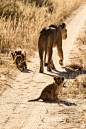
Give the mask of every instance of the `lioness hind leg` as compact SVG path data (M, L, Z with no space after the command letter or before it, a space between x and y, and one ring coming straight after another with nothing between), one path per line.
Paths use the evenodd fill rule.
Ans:
M44 69L43 71L43 61L42 60L44 59L40 59L40 68L39 72L42 73L43 73Z
M41 52L43 51L39 52L40 62L40 68L39 72L42 73L43 73L43 52Z

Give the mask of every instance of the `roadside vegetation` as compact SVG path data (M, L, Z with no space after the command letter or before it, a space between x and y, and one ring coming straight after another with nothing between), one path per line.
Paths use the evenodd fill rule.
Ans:
M70 15L72 10L76 9L81 4L82 0L58 0L48 0L44 2L42 1L44 0L36 0L28 0L29 2L22 0L10 0L10 2L5 0L4 0L0 2L0 76L5 75L9 75L10 70L14 68L14 66L10 56L10 51L14 50L18 48L24 49L28 52L32 50L33 49L37 50L37 44L40 30L43 28L48 26L53 23L57 25L65 19ZM73 74L69 74L70 79L75 78L77 69L78 70L82 70L84 68L86 71L86 59L85 61L86 53L86 24L84 32L80 32L84 35L80 35L75 44L77 44L77 48L79 49L79 53L76 54L75 51L72 51L71 54L72 55L71 62L71 66L69 66L73 69L76 69L71 73ZM86 86L86 77L83 82L84 83L80 83L80 85L82 84L85 88ZM78 80L74 82L76 82L78 86L79 84ZM74 63L77 58L77 64L74 64ZM76 57L74 55L75 52L75 55L79 55Z
M70 53L70 62L71 62L69 66L66 67L69 69L69 78L71 78L67 81L66 86L70 88L68 90L67 88L67 93L70 95L72 95L72 97L75 97L79 95L80 94L82 94L82 96L79 96L86 99L86 21L85 24L83 28L80 32L77 39L76 40L74 44L73 48Z
M32 49L37 49L37 44L40 30L45 27L49 26L50 24L54 24L58 25L60 23L70 15L71 15L71 12L77 8L79 6L80 6L83 1L81 0L42 0L4 0L0 0L0 52L8 52L13 49L18 48L31 50Z

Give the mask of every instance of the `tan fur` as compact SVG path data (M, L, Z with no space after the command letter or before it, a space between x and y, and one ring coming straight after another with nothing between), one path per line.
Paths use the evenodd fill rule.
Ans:
M15 64L16 64L18 68L22 68L23 71L26 67L27 69L26 58L26 52L24 51L16 51L12 53L11 54L13 59Z
M63 89L62 88L64 81L64 77L54 77L54 81L56 81L54 83L50 84L49 85L45 87L41 93L40 97L38 97L38 98L33 100L29 100L28 102L35 101L37 101L41 99L44 101L55 101L55 100L59 103L60 102L58 96L59 92Z
M58 53L59 58L60 56L59 64L62 65L63 65L63 57L62 42L62 38L63 40L67 38L67 34L66 25L67 24L63 23L62 24L58 26L52 25L50 25L48 29L44 28L40 33L39 39L38 42L39 55L40 59L40 68L39 72L42 73L43 73L43 54L45 50L44 65L47 66L47 70L50 71L51 71L51 68L55 68L53 62L52 57L52 53L54 52L52 52L54 47L57 47ZM46 53L48 57L48 61L46 64Z
M22 69L23 71L26 67L27 69L26 61L24 60L24 56L20 55L17 55L15 58L15 63L17 66L17 67Z

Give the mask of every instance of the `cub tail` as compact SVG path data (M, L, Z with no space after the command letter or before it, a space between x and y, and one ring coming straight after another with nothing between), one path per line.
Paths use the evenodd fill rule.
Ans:
M39 98L27 101L29 102L33 101L37 101L42 98L40 98L40 96Z

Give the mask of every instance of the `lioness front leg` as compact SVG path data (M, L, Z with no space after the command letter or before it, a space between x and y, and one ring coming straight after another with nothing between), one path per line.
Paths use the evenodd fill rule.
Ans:
M51 61L50 65L51 69L55 69L55 68L52 58Z
M58 56L60 57L59 64L62 65L63 65L63 50L62 49L58 49Z

